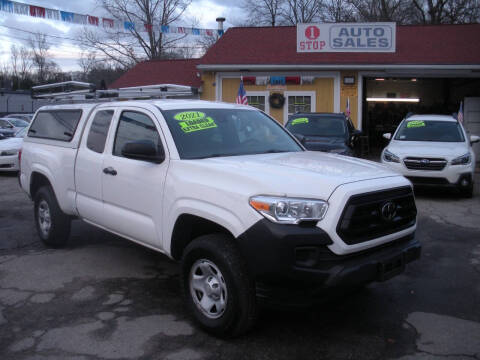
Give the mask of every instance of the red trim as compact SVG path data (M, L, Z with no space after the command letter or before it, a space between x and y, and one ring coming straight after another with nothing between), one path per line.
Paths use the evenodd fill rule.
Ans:
M88 23L91 25L98 26L99 24L99 18L94 16L88 15Z
M30 9L30 16L34 17L38 17L45 18L45 12L46 12L45 8L37 6L29 5Z
M286 79L286 83L295 84L299 84L301 83L301 79L300 76L287 76Z
M248 84L255 85L256 81L256 77L252 76L245 77L244 75L243 80L244 84Z

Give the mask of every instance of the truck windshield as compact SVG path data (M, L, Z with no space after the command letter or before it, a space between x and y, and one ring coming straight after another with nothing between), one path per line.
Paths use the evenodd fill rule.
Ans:
M290 132L307 136L337 137L346 137L346 123L345 118L334 116L324 115L326 116L318 115L312 115L308 116L302 115L297 116L293 116L289 121L286 127Z
M304 151L280 125L260 111L245 109L178 109L174 110L161 110L171 132L181 159L197 159L214 157L284 152L295 152Z
M464 137L460 126L457 122L449 121L419 120L404 121L395 137L395 140L406 141L418 141L441 142L465 142Z

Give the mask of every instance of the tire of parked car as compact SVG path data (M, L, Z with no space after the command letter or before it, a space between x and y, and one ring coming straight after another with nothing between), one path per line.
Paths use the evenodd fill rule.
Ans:
M48 246L56 248L64 246L67 242L70 234L71 220L67 215L63 213L59 206L54 193L50 186L42 186L36 193L34 197L34 214L37 231L43 243Z
M182 287L186 306L196 321L204 330L217 336L226 338L241 335L252 327L256 319L256 302L254 281L248 275L247 268L233 240L229 236L222 234L212 234L199 237L191 242L186 248L182 257Z
M462 197L467 198L472 198L473 196L473 184L470 184L469 186L460 189L460 194L461 192Z

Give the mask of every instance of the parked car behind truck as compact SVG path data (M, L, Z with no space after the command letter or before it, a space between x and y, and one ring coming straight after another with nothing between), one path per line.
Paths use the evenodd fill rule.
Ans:
M401 122L394 134L387 133L383 136L391 141L383 151L381 158L382 163L410 179L415 185L454 188L458 189L463 196L472 198L473 194L475 165L476 163L475 154L472 148L473 143L479 142L480 137L473 135L468 136L462 124L451 116L443 115L412 115Z
M341 113L297 113L289 116L286 128L295 135L308 150L329 152L349 156L354 156L355 151L354 147L356 139L362 132L355 129L350 119Z
M0 142L0 173L4 171L15 172L19 170L19 153L21 150L23 139L26 133L26 127L16 132L14 137L7 138Z
M181 262L181 278L186 304L198 324L211 333L221 336L233 336L247 331L256 320L256 297L284 302L292 300L309 303L328 289L349 289L374 281L388 279L402 272L406 264L418 258L421 246L414 236L416 225L416 209L410 181L377 163L329 154L306 151L295 138L275 121L262 112L247 106L192 100L151 100L45 106L38 111L24 140L20 176L21 185L34 201L34 215L39 236L48 245L56 247L66 245L73 216L91 224L158 251Z

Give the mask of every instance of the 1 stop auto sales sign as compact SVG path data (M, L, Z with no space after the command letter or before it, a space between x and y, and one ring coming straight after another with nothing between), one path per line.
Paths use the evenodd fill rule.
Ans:
M395 52L396 28L396 23L334 23L330 24L297 24L297 52Z

